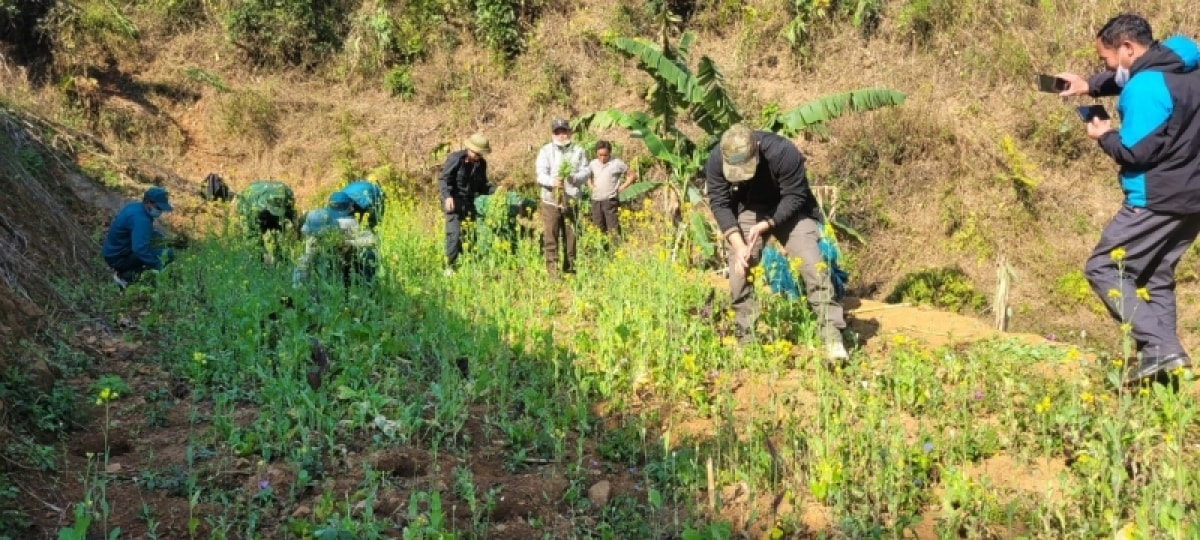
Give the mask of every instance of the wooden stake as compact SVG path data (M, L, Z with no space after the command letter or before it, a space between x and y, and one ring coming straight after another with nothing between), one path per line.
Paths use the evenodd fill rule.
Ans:
M716 502L715 483L712 458L711 456L707 458L707 477L708 497L708 501L710 512L715 512Z

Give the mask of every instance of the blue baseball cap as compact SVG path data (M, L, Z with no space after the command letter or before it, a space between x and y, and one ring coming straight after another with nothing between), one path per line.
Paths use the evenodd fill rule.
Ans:
M173 206L168 203L168 191L160 186L155 186L148 189L143 196L143 201L153 203L160 211L167 212L173 211Z
M329 202L329 208L341 212L348 213L352 210L353 204L352 198L344 192L339 191L330 195Z

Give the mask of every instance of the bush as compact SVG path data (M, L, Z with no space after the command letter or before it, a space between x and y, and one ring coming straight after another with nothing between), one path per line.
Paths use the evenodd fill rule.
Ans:
M924 270L912 273L905 276L885 300L890 303L905 302L931 305L937 307L961 312L965 310L978 311L984 307L986 299L982 294L974 290L969 279L961 269L956 267L948 267Z
M285 64L311 67L339 48L348 29L349 16L355 3L344 0L244 0L235 3L224 15L223 22L227 38L245 51L255 63L268 65Z
M415 95L415 85L412 77L409 68L404 66L397 66L388 71L384 77L384 88L394 97L398 97L404 100L411 100Z

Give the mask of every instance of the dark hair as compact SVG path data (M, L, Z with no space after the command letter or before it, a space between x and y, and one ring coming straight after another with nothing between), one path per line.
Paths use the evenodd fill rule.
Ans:
M610 141L604 140L599 140L594 147L594 151L607 150L611 153L612 149Z
M1105 47L1114 48L1124 41L1130 41L1143 46L1150 46L1153 42L1153 35L1151 27L1148 21L1139 15L1132 13L1122 13L1110 19L1098 32L1096 37Z

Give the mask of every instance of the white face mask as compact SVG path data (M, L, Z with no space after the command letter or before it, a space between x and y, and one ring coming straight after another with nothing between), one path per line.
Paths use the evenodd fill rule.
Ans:
M1118 58L1118 65L1115 71L1114 78L1114 83L1119 87L1124 87L1131 77L1130 69L1120 65L1120 61Z
M1124 87L1129 80L1131 76L1129 69L1119 65L1115 72L1114 79L1114 83L1119 87Z

